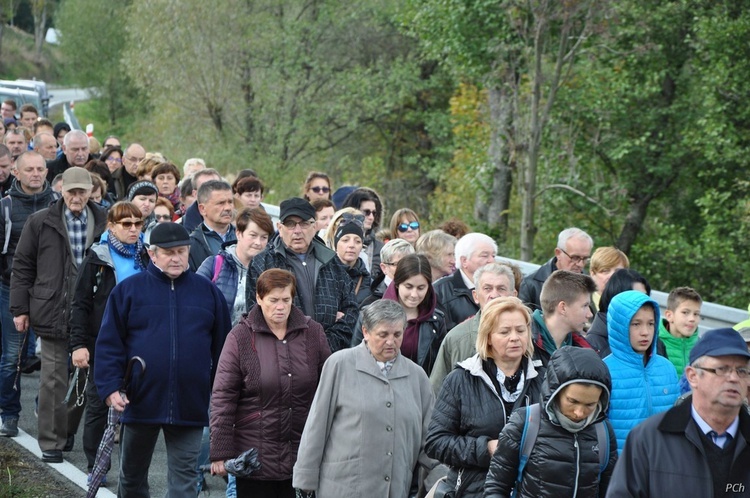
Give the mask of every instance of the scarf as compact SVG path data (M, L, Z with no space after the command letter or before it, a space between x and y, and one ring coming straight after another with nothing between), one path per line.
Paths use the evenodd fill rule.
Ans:
M562 428L571 433L577 433L589 426L595 421L601 412L602 407L601 402L598 403L596 409L586 418L578 422L574 422L563 414L559 409L556 402L553 401L552 412L551 414L548 409L548 414L553 422L557 422Z
M111 229L108 229L108 237L107 242L111 249L124 258L130 258L134 260L134 268L136 269L145 270L145 266L140 256L142 253L144 246L140 238L140 236L135 244L123 244L120 240L116 238Z
M166 198L173 205L175 212L179 211L181 206L180 197L180 188L176 187L174 191L169 195L158 194L162 197Z

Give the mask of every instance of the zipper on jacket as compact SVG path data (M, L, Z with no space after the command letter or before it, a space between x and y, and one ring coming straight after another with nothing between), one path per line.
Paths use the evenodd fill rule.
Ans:
M580 472L580 449L578 441L577 433L574 433L574 445L576 456L576 461L575 476L573 492L573 498L577 496L579 476Z
M176 310L176 298L174 284L174 280L170 279L171 292L169 298L169 311L170 325L169 329L170 337L170 355L171 357L170 362L169 375L170 379L169 383L170 387L169 404L169 412L168 417L169 423L174 423L174 402L176 390L174 384L174 370L176 367L176 350L174 325L176 317L175 308Z
M643 371L643 375L645 387L647 403L648 412L647 417L654 414L653 409L652 398L649 381L646 369L644 365Z

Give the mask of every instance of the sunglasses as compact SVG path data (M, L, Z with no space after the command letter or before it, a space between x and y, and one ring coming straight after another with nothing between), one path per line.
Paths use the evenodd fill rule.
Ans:
M311 187L310 190L311 190L317 194L324 193L329 193L331 189L328 187L324 187L314 186L316 187Z
M159 221L163 220L164 221L171 221L171 216L167 214L165 215L158 215L159 214L155 215L155 220Z
M367 217L371 216L376 217L378 212L377 210L363 209L360 211Z
M402 223L397 226L398 231L404 233L402 232L406 232L410 229L414 230L415 231L419 229L420 227L420 223L416 221L412 221L414 222L406 223Z
M120 221L116 222L116 223L120 224L123 228L128 229L129 229L135 226L137 228L141 228L143 224L143 221Z
M346 213L341 214L341 220L338 226L344 226L350 223L354 223L362 227L364 223L365 217L359 214Z

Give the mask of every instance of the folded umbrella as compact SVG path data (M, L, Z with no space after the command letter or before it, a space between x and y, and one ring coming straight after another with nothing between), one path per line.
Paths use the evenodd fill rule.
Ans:
M92 470L91 479L87 493L86 498L94 498L96 495L100 486L110 467L117 423L119 422L122 414L113 407L108 409L107 426L103 435L102 439L98 448L94 466ZM144 360L138 356L134 356L129 360L120 393L123 397L127 397L128 391L132 377L134 365L139 364L141 368L141 374L145 371L146 366Z
M254 472L260 469L261 465L258 459L258 452L256 448L252 448L240 454L238 457L224 461L224 467L228 473L240 478L247 478ZM203 472L209 472L211 467L210 465L202 465L199 469Z

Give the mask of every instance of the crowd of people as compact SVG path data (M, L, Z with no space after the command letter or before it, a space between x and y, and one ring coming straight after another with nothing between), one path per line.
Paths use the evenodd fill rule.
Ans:
M663 318L647 280L630 266L629 257L614 247L597 247L586 231L573 227L561 230L552 258L528 276L498 254L497 242L454 218L428 231L414 210L398 206L387 219L383 199L370 187L345 186L336 189L327 173L312 171L302 183L300 195L280 201L277 221L263 207L267 186L253 169L228 172L231 182L198 158L188 159L181 169L163 155L109 136L102 143L62 123L55 125L7 101L3 103L3 143L0 147L2 269L0 275L0 436L17 436L22 373L41 368L37 407L39 439L43 462L62 462L83 423L83 449L92 473L110 410L120 411L118 497L149 497L148 473L156 441L162 432L167 446L168 497L197 496L204 487L203 471L227 477L227 496L354 498L471 497L743 496L750 486L749 326L698 333L702 300L697 291L684 285L671 290ZM233 461L252 450L250 470L239 471ZM130 359L139 358L146 368L129 371Z

